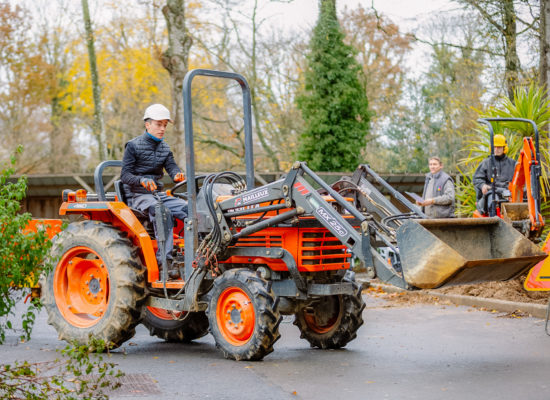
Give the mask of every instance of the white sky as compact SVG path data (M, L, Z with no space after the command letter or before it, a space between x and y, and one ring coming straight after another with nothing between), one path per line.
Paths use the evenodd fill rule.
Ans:
M436 13L456 7L456 3L452 3L448 0L337 0L337 8L339 12L346 7L353 9L360 5L367 9L374 5L377 10L387 16L395 23L396 23L406 30L414 29L423 20ZM266 12L273 15L270 23L292 26L312 27L316 21L318 9L318 0L295 0L290 4L278 3L273 3L266 8Z
M373 7L381 14L387 17L394 23L398 25L402 33L415 32L421 25L440 13L458 8L457 4L449 0L336 0L337 9L340 14L344 8L353 9L361 5L366 9ZM299 31L309 30L315 25L318 13L318 0L295 0L290 3L269 3L260 12L265 15L269 16L269 24ZM413 49L406 62L414 71L414 75L420 74L422 69L428 68L428 59L426 55L430 50L429 46L414 42Z

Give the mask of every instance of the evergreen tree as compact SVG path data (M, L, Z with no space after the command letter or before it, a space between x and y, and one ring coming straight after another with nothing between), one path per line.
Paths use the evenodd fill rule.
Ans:
M310 51L307 57L308 64L305 74L305 86L303 94L297 99L298 106L306 123L306 129L301 135L298 152L299 159L307 162L312 169L320 171L345 171L354 170L361 161L360 154L366 143L370 117L365 89L359 80L360 67L354 57L355 53L352 47L343 43L344 35L340 29L336 14L335 0L319 0L320 13L310 44Z

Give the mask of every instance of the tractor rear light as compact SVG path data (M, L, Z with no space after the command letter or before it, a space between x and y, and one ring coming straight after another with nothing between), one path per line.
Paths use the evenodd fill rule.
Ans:
M80 189L76 191L76 201L79 202L86 202L87 200L87 194L86 190L82 189Z
M68 192L64 192L63 197L64 201L71 203L76 202L76 193L73 191L66 191Z

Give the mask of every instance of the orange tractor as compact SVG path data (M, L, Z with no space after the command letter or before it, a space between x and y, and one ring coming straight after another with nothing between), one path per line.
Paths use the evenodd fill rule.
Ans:
M160 274L155 252L164 246L154 240L153 229L147 217L128 205L118 181L114 193L104 193L103 168L121 166L121 161L105 161L95 171L96 193L64 191L60 215L80 215L84 220L71 223L54 238L50 257L55 268L41 278L42 301L48 313L48 322L54 326L61 339L85 343L91 334L117 347L133 336L136 324L143 323L152 334L169 341L190 341L211 333L225 357L240 360L259 360L271 352L280 335L278 329L283 315L294 315L294 323L311 346L327 349L341 348L355 338L363 320L364 302L359 284L355 282L352 266L358 260L382 280L406 289L429 288L480 281L510 279L525 271L547 255L499 218L453 220L449 226L447 221L420 219L412 212L405 215L392 207L387 199L374 189L369 208L356 208L351 197L344 197L301 162L296 162L283 179L254 188L250 94L247 82L242 76L234 73L193 69L185 78L183 91L185 119L186 169L187 181L175 185L170 194L187 199L189 214L185 221L179 221L171 233L167 231L161 202L155 223L160 243L169 235L174 235L173 263L180 268L181 279L167 280L165 267ZM191 97L191 84L196 75L236 80L243 90L246 178L228 171L196 177L195 168ZM389 265L381 252L388 247L395 252L395 263Z

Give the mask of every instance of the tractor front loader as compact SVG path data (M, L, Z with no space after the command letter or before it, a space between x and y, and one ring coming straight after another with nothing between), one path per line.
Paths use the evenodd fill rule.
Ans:
M343 195L349 196L357 208L370 217L370 222L379 237L384 237L384 245L379 240L374 240L380 253L385 256L386 264L391 265L393 270L402 272L406 286L427 289L463 284L489 281L508 280L520 275L545 257L542 251L518 231L498 217L478 219L474 218L462 218L428 219L419 207L409 201L400 193L392 187L367 165L360 165L350 177L344 177L332 185L332 189ZM374 182L381 186L398 202L406 212L401 211L368 180L369 175ZM370 273L380 275L377 270Z
M258 360L273 351L273 346L280 336L278 329L283 315L294 315L294 323L311 346L327 349L341 348L355 338L363 320L364 301L350 266L358 259L382 280L406 289L427 288L487 280L510 279L546 256L530 242L498 218L456 221L451 230L439 220L417 220L415 212L401 214L384 197L374 199L375 208L356 208L351 197L344 197L322 180L302 162L296 162L284 178L260 187L254 188L250 94L246 80L239 74L206 70L192 70L184 80L186 180L173 187L171 195L187 199L189 216L184 222L178 222L173 231L163 233L174 235L173 261L181 270L181 279L167 280L165 273L160 274L155 255L156 243L148 217L131 208L118 181L115 185L116 193L105 193L102 176L104 167L121 165L120 161L106 161L96 169L96 194L66 192L60 214L80 214L85 220L72 223L54 239L51 256L57 265L50 274L41 278L42 297L51 323L63 339L84 342L92 335L118 346L131 337L137 324L143 322L152 334L171 341L189 341L211 333L225 357L240 360ZM197 75L236 80L242 89L244 116L246 179L231 171L196 177L192 121L191 82ZM380 252L390 248L396 256L389 264ZM157 221L157 231L162 231L164 223Z

